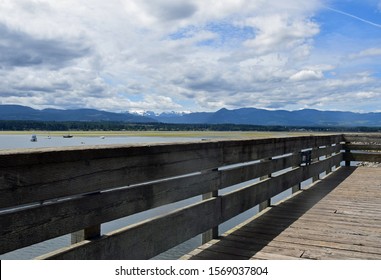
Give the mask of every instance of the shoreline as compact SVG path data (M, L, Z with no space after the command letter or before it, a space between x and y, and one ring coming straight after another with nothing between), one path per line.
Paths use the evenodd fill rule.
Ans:
M278 132L238 131L69 131L71 132L63 131L38 131L33 130L29 131L0 131L0 135L30 135L35 134L41 137L45 137L49 136L54 137L61 137L68 134L73 135L73 137L148 137L162 137L207 138L267 138L276 137L299 136L311 135L312 133L290 132ZM318 133L313 133L315 135Z

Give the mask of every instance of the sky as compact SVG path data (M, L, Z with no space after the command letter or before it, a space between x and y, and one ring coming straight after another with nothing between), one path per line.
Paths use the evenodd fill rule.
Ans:
M381 0L206 0L0 0L0 104L15 104L29 106L37 109L50 108L64 109L91 108L116 112L170 111L185 112L215 111L224 108L231 109L251 107L275 110L293 110L308 109L362 112L381 112Z

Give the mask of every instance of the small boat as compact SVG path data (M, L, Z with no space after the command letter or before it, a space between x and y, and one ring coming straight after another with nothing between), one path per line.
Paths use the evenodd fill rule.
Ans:
M30 141L33 142L37 142L37 136L36 135L32 135Z
M72 138L74 136L69 134L67 135L63 135L63 138Z

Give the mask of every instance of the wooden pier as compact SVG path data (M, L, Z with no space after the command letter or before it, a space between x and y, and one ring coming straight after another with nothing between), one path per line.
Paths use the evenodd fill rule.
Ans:
M269 207L251 220L244 223L225 233L219 239L214 239L186 255L181 259L245 259L278 260L291 259L381 259L381 168L351 167L342 167L337 171L331 174L307 189L297 193L291 198L276 205Z
M190 259L285 259L297 258L326 259L376 259L380 257L380 191L381 173L379 168L350 168L351 162L381 162L381 138L379 134L337 135L308 136L244 140L223 140L182 143L138 145L119 145L0 151L0 254L11 251L67 234L72 235L72 244L38 257L38 259L149 259L198 235L203 234L204 245L183 257ZM196 201L165 213L110 232L101 233L101 224L191 198ZM219 225L258 205L263 211L249 222L228 232L219 232ZM295 195L290 199L272 206L272 197L290 189ZM302 188L308 182L314 185L306 189Z

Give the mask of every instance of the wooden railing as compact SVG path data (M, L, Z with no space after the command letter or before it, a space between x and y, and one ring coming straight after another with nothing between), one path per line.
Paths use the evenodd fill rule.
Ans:
M351 142L359 140L358 136L329 135L249 140L202 141L195 143L187 143L123 146L105 146L7 151L0 152L0 254L73 232L74 244L39 257L43 259L149 259L203 232L209 239L218 235L218 225L259 204L265 207L271 198L288 189L298 190L302 182L311 178L316 181L323 172L329 173L344 160L342 151L355 149ZM204 200L186 207L180 208L163 215L101 235L100 224L147 210L200 195ZM247 181L246 186L221 195L219 190ZM361 154L352 155L347 151L345 161L362 159ZM372 147L367 145L366 150Z
M353 134L344 134L343 136L345 143L344 148L345 150L344 159L346 163L346 166L349 166L351 162L372 162L381 163L381 135L379 134L368 135L360 134L357 135Z

